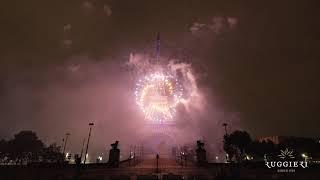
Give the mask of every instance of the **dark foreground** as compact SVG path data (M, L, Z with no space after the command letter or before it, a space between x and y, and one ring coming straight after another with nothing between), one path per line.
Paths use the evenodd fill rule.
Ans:
M253 164L249 165L223 164L210 164L205 167L185 166L178 166L174 164L166 163L166 165L160 165L158 170L153 166L149 166L154 162L147 162L143 164L129 167L109 168L104 164L92 164L80 167L80 168L73 165L51 165L45 164L33 166L0 166L0 180L71 180L75 179L84 180L141 180L171 179L173 180L177 179L204 180L211 179L215 180L234 179L248 180L253 179L266 180L273 179L278 180L287 179L320 180L320 168L315 166L304 169L287 169L292 172L280 172L276 169L269 169L261 164L257 165Z

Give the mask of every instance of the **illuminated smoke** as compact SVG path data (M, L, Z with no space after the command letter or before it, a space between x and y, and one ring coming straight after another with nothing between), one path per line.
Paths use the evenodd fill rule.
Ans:
M193 71L191 64L180 62L177 60L170 60L170 61L162 65L162 69L165 69L170 74L181 84L181 88L182 92L178 91L181 95L175 103L175 104L179 104L183 106L185 116L192 116L191 114L197 111L204 111L205 107L207 103L203 93L199 90L196 77ZM151 64L149 59L152 59L148 55L140 54L131 54L129 61L127 65L134 67L133 70L138 77L141 76L145 78L146 74L150 73L150 68L152 72L153 71L158 69L159 65L155 64ZM174 119L179 121L178 117L174 117ZM137 91L141 94L141 88ZM142 103L137 103L140 104Z
M176 107L180 102L183 90L181 85L179 84L179 80L171 75L161 72L156 72L145 76L137 82L135 92L137 105L138 105L145 115L145 118L150 121L156 123L167 123L173 120L174 116L176 112Z
M171 60L165 65L164 65L171 74L178 79L179 83L183 84L182 85L183 91L183 95L181 99L179 99L179 103L180 101L184 106L188 112L191 112L194 108L198 110L199 110L203 109L206 103L205 100L198 87L196 77L193 72L191 64L185 63L178 63L177 64L178 60ZM155 69L151 67L157 65L152 65L149 61L149 56L141 54L131 54L130 57L129 62L126 64L134 67L134 71L136 71L136 74L140 75L146 72L150 69ZM181 75L178 77L179 73Z
M222 33L227 32L234 29L237 25L238 23L238 19L234 17L230 17L214 16L216 17L212 17L210 21L202 23L198 22L194 22L190 28L189 26L189 31L195 36L199 37L203 36L207 34L219 35Z
M173 60L169 62L168 67L170 68L173 73L177 74L179 71L182 75L182 79L184 90L185 88L186 95L185 97L181 99L181 101L184 105L188 112L189 111L191 110L191 106L196 108L199 109L203 108L204 103L202 94L199 91L196 79L194 73L193 75L191 64L183 63L175 63Z
M239 127L239 115L233 112L228 112L218 103L219 98L215 97L212 89L208 86L199 86L199 81L203 74L198 74L195 71L191 63L182 62L178 59L172 59L161 65L169 72L180 81L179 82L183 88L183 94L177 107L176 117L174 117L175 127L169 130L165 130L168 136L174 137L175 144L192 144L197 140L201 139L205 141L211 152L217 154L223 153L222 144L222 139L224 132L222 125L224 122L229 124L228 130L231 131ZM157 65L153 65L150 62L151 56L144 54L131 54L127 65L133 68L134 74L138 77L144 77L144 74L154 70ZM139 134L151 134L156 131L148 129L142 129ZM162 62L165 62L164 57L161 58ZM199 72L203 73L207 72Z

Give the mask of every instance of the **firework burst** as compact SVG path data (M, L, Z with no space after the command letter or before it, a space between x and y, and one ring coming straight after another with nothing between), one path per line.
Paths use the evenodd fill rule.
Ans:
M173 120L173 118L176 112L176 107L179 103L182 96L183 89L178 80L178 79L173 76L172 75L158 72L159 73L154 73L147 75L138 81L136 85L136 89L135 93L136 97L136 102L144 114L146 119L154 123L167 123Z

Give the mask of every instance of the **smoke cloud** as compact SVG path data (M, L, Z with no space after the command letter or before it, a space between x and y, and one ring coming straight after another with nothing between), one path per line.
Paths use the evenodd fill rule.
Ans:
M239 125L239 119L236 113L228 112L216 102L214 98L213 89L207 86L199 86L198 82L203 75L201 73L197 74L194 70L191 63L182 62L178 59L173 59L167 60L163 57L158 61L162 62L164 67L167 67L171 74L175 75L183 86L184 94L180 104L177 108L179 112L175 118L176 126L171 130L175 132L165 132L174 137L176 144L194 144L196 140L202 139L207 142L210 147L210 150L216 154L222 154L222 138L225 132L221 125L224 123L232 123L233 125L232 129ZM151 57L144 54L131 54L127 65L132 68L133 73L138 75L138 77L146 73L150 69L155 69L157 65L153 65L150 61ZM151 131L142 133L152 133Z
M7 78L4 85L5 97L1 103L2 109L2 118L7 128L2 133L3 137L10 138L20 130L34 130L47 145L54 142L61 144L66 132L71 133L66 150L72 153L80 153L83 141L88 136L89 130L88 123L94 122L89 150L93 158L104 153L104 159L111 143L116 140L120 141L120 147L123 153L127 153L130 145L140 143L154 131L145 126L144 116L135 101L134 91L137 80L156 67L152 62L152 53L131 53L125 61L111 57L103 57L98 61L84 55L71 57L59 64L31 68ZM223 106L219 103L220 99L215 96L213 88L200 82L207 72L197 71L192 61L170 57L164 55L159 61L167 69L178 78L184 89L183 98L177 108L177 114L175 118L176 125L169 134L176 144L195 144L195 140L203 139L215 154L222 152L222 139L224 132L222 125L225 121L237 128L239 120L236 113L226 111ZM206 27L216 33L221 32L227 21L229 29L237 24L236 18L214 19L211 24L196 24L190 29L192 34ZM67 24L64 28L67 32L73 27ZM86 8L90 8L87 3Z
M234 29L237 25L238 23L238 19L234 17L230 17L214 16L207 22L202 23L200 22L194 22L190 28L189 29L190 32L195 36L201 37L202 36L205 34L210 34L219 35L222 33L224 33Z

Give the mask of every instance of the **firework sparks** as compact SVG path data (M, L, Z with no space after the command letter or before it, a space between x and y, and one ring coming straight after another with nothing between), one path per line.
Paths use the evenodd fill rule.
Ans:
M178 79L169 74L161 73L154 73L144 77L144 78L140 79L136 85L136 89L135 93L136 97L136 102L144 113L146 119L152 122L157 123L163 123L170 122L173 118L176 111L176 107L179 103L182 96L182 91L183 91L182 87L179 83Z

